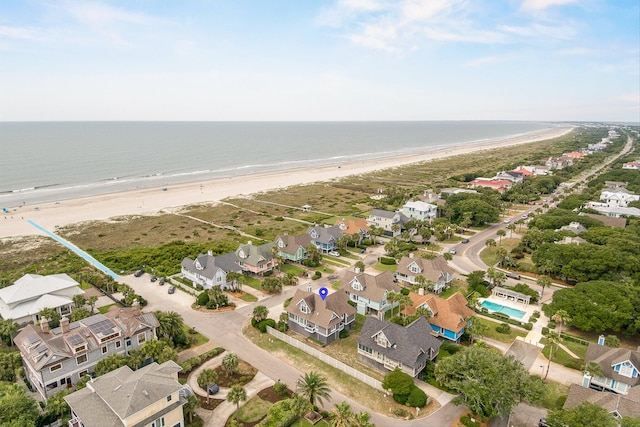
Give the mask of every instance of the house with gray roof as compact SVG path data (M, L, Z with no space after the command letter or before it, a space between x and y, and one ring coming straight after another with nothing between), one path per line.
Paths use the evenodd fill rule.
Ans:
M397 279L402 283L411 286L418 284L423 279L417 279L421 275L432 288L433 292L438 293L442 292L450 283L453 279L453 271L443 256L439 256L433 259L429 259L420 257L415 257L412 252L409 256L403 256L399 262L396 274Z
M341 282L341 289L345 291L349 297L350 301L356 304L358 314L367 315L375 315L383 319L385 314L390 308L399 306L397 302L392 303L388 301L387 296L389 292L400 292L401 288L398 284L392 273L388 271L377 275L372 275L362 272L357 269L354 271L348 271Z
M245 244L241 244L235 252L237 265L245 272L262 275L266 272L273 270L277 264L277 260L273 253L272 248L275 246L273 242L268 243L257 246L253 245L251 241L250 241Z
M367 318L361 330L358 340L358 359L362 362L381 370L394 370L396 367L415 378L426 366L427 361L435 361L442 341L431 335L431 329L426 319L421 316L409 325L404 327L394 323L379 320L372 317Z
M349 304L349 298L344 290L339 290L328 295L323 300L318 293L298 289L286 310L288 314L288 325L291 330L306 337L312 338L324 344L332 342L339 338L339 333L344 329L351 329L355 323L356 309Z
M432 222L437 216L438 206L434 204L429 203L419 200L415 201L410 201L406 202L400 210L400 213L410 219L416 219L420 221Z
M140 313L137 305L130 308L113 307L106 314L99 314L71 323L67 317L63 317L58 328L50 329L46 319L41 319L41 326L27 325L13 340L20 352L26 374L30 382L44 400L61 390L73 387L83 376L93 373L98 362L111 354L127 355L130 351L138 349L146 342L157 338L156 331L159 324L153 313Z
M235 253L230 253L217 256L213 256L212 251L208 251L208 254L199 254L196 259L184 258L181 265L181 272L184 278L191 280L194 286L200 285L205 289L209 289L216 286L226 289L232 286L227 279L227 274L231 272L241 273L242 269L237 263L237 258Z
M581 403L587 401L604 409L612 415L616 419L620 419L623 417L640 417L640 387L635 387L629 390L628 394L624 395L598 391L584 387L578 384L571 384L566 401L563 407L565 409L577 406Z
M631 350L624 348L612 348L604 345L604 337L600 336L598 344L592 343L589 344L585 358L585 363L594 362L600 366L602 372L597 374L588 372L585 372L583 379L583 386L589 388L594 388L600 390L605 390L620 394L627 394L631 389L640 387L640 348L636 351Z
M37 323L39 319L39 312L45 308L51 308L63 315L68 314L74 308L73 297L77 295L83 295L84 291L79 286L78 282L66 274L57 274L45 276L34 274L26 274L9 286L0 289L0 316L6 320L10 319L22 326L28 323Z
M284 260L295 263L299 263L306 259L308 256L306 248L311 242L311 236L308 234L293 236L286 234L285 235L277 236L274 243L278 249L276 254Z
M405 223L410 220L407 216L400 212L395 212L379 209L372 209L367 219L367 224L371 227L375 227L383 229L384 235L394 237L399 236Z
M310 236L310 242L316 246L320 252L327 253L336 250L338 239L344 234L340 227L336 225L328 227L320 226L309 227L306 234Z
M89 381L84 388L64 397L71 410L72 418L69 422L69 427L121 427L125 426L178 427L184 426L183 409L186 399L180 396L180 391L183 387L178 381L178 373L182 368L171 360L159 365L154 362L135 371L126 365Z

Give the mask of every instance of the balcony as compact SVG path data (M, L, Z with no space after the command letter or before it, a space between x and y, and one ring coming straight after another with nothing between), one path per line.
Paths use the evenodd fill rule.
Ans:
M77 417L73 417L68 423L68 427L84 427L84 425L81 420Z

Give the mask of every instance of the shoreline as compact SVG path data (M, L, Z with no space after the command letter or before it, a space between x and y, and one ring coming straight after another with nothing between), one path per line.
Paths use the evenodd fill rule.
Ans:
M53 231L58 227L90 221L107 220L114 217L133 215L156 215L164 211L168 211L195 204L212 204L231 196L245 196L266 191L342 178L401 166L504 147L508 147L553 139L567 134L573 130L574 126L552 128L520 135L515 137L484 141L477 143L443 148L429 152L417 153L352 162L348 161L322 165L315 168L305 167L264 172L247 175L239 175L171 185L163 185L46 203L14 207L7 213L3 212L0 218L0 239L24 236L44 234L26 221L31 220L46 229Z

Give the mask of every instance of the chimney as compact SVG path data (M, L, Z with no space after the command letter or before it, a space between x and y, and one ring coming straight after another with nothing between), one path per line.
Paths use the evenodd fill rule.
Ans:
M359 274L361 272L359 267L355 267L355 274Z
M247 244L250 245L252 245L252 241L250 240L248 240Z
M65 333L69 332L70 329L69 324L69 319L67 316L63 316L60 321L60 326L62 333Z
M138 300L137 298L133 300L131 308L133 309L133 313L136 315L139 315L140 313L140 305Z
M47 333L50 331L49 324L48 320L46 318L42 317L41 316L40 323L42 332Z
M419 288L418 291L418 295L423 296L425 293L425 289L423 288Z
M208 250L208 253L207 251L208 256L213 256L212 250Z
M412 259L414 258L414 253L409 253L409 258Z
M598 345L604 345L605 341L605 337L604 335L600 335L598 338L598 342L597 340Z

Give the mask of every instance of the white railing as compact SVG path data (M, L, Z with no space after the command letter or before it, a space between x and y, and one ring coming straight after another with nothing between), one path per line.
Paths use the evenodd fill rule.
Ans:
M352 367L325 354L324 353L272 328L267 325L267 332L271 335L292 346L299 349L329 365L359 380L372 387L382 391L383 389L380 381L365 374Z

